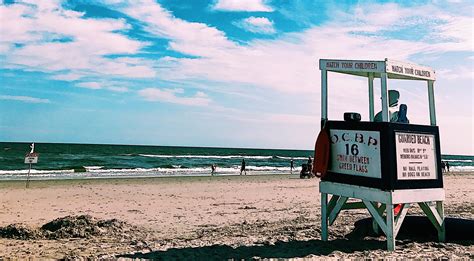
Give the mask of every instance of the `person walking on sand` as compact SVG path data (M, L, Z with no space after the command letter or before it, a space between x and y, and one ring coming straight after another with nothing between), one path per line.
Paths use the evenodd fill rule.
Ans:
M291 159L290 164L290 173L292 174L294 166L294 162L293 159Z
M244 159L242 159L241 167L240 171L240 175L242 175L242 172L246 173L244 174L247 175L246 168L246 164Z
M310 155L308 158L307 164L308 170L310 174L309 173L310 177L309 175L310 178L313 174L312 173L312 167L313 161Z
M446 162L447 173L448 172L450 172L450 167L449 162Z

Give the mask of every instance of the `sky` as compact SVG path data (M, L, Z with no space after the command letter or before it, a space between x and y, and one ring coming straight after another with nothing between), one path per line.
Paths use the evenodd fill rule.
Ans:
M0 141L46 142L264 148L312 149L320 128L320 73L317 61L324 58L340 59L383 60L387 58L425 65L436 69L435 91L437 120L440 132L442 154L474 155L474 127L473 82L474 72L473 15L473 1L378 1L186 0L105 0L71 1L39 0L10 1L2 0L0 7ZM339 120L346 111L360 112L363 120L368 120L367 78L329 73L329 118ZM408 117L411 123L429 125L428 99L426 83L421 81L388 80L388 88L401 91L400 103L408 104ZM375 80L375 95L380 98L380 80ZM376 98L375 110L380 111L380 99Z

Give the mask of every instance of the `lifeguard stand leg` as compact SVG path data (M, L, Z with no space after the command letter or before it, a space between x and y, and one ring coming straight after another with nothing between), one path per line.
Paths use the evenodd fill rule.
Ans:
M379 233L379 227L376 220L373 217L372 222L372 228L374 233L377 234ZM379 209L379 203L374 203L374 206L377 208L375 209Z
M436 201L436 207L435 207L429 204L432 202L420 202L418 203L420 207L438 231L438 240L442 242L446 241L445 240L445 224L443 206L443 202L441 201Z
M387 204L386 207L386 221L387 229L386 233L387 245L387 250L390 251L394 251L395 249L395 241L394 230L395 226L394 217L394 205L392 204Z
M442 221L442 223L439 230L438 231L438 240L441 242L445 242L446 240L445 232L446 234L445 227L445 223L444 210L443 201L436 201L436 208L438 212L441 217Z
M327 194L325 193L321 193L321 237L322 241L327 241L328 239L328 222L327 205L328 201L327 200Z

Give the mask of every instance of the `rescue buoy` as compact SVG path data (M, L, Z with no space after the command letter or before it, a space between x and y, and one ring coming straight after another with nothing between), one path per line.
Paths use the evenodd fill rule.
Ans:
M401 210L402 208L402 204L397 204L396 206L395 204L394 211L394 215L397 216Z
M323 177L326 175L328 168L329 161L330 145L329 136L326 129L324 127L320 132L317 138L315 146L314 162L312 170L312 173L317 177Z

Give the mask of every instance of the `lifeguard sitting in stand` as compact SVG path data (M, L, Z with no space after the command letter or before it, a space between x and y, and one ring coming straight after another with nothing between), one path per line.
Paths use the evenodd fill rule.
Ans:
M407 117L407 105L405 104L401 104L399 109L397 110L398 103L400 95L399 91L394 90L390 90L388 91L389 101L389 114L390 122L399 123L409 123L409 121ZM382 111L381 111L376 114L374 118L374 122L382 122Z

